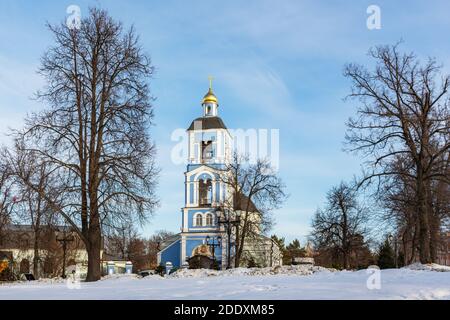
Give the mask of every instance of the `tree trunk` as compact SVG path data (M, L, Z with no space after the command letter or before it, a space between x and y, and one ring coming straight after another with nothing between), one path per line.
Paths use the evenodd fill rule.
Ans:
M98 233L90 230L89 235L89 246L87 247L88 259L88 270L86 280L87 282L100 280L101 276L101 238L100 231L98 228Z
M98 211L94 207L92 212L91 210L91 216L90 225L89 229L88 234L89 245L87 249L88 251L88 269L86 281L98 281L101 277L101 248L102 244L101 237L101 231L99 221Z
M348 254L344 248L343 253L343 269L348 269L349 267L349 261Z
M438 216L437 218L435 214L431 214L433 215L430 217L431 221L430 226L430 256L431 262L436 262L437 260L437 255L439 243L439 231L440 229Z
M419 227L419 222L418 224L417 220L414 226L411 243L411 254L410 259L408 263L409 264L413 263L415 260L416 256L417 238L418 231Z
M421 169L419 166L418 170L417 185L417 203L418 201L417 209L417 213L419 221L419 255L421 263L431 263L430 254L430 233L428 209L426 196L426 192L424 183L423 178L423 174Z
M339 207L341 208L342 214L342 240L343 262L343 268L348 270L349 266L349 254L350 252L349 247L349 243L348 234L349 236L348 219L347 212L344 204L341 199L339 203Z
M88 270L87 274L86 281L89 282L100 280L101 276L101 272L100 263L101 263L100 256L100 246L98 241L98 244L96 243L91 244L88 250Z
M433 192L430 180L427 180L426 185L427 205L429 221L429 234L430 258L431 262L436 262L437 258L437 252L438 248L440 224L439 217L439 207L438 202L434 203Z
M402 238L402 250L404 257L404 263L405 265L408 264L409 259L408 258L407 241L405 238L405 234Z
M239 248L240 244L239 225L237 225L235 230L236 230L235 248L235 257L234 266L235 268L239 267L240 259L240 258L237 253ZM231 260L231 255L230 258ZM231 266L231 263L230 264Z
M248 224L249 224L248 218L249 214L248 204L247 206L247 210L245 212L244 218L244 222L242 226L241 234L239 236L239 230L237 233L236 237L240 237L237 242L236 245L237 247L235 259L235 268L239 267L241 259L246 238L248 236L249 228ZM241 226L239 225L236 227L238 228Z
M237 241L236 246L235 266L235 268L238 268L240 265L241 258L242 256L243 248L245 241L245 233L246 235L245 224L244 226L240 237Z
M39 228L35 230L34 242L34 246L33 265L33 274L36 279L39 279L39 263L40 259L39 252L39 242L40 232Z

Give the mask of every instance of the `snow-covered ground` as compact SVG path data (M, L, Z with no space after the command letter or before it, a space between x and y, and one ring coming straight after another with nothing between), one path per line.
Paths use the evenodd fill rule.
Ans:
M368 289L367 283L369 278L370 287L377 283L378 275L364 271L338 271L306 266L257 269L238 269L218 272L210 270L183 270L164 278L157 275L140 278L133 276L109 276L95 283L81 283L79 288L69 288L63 280L43 280L0 285L0 300L5 299L364 299L450 299L450 271L450 267L416 264L406 268L381 270L379 277L379 289Z

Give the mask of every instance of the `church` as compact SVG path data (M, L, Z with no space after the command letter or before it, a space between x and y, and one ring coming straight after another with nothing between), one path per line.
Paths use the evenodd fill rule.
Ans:
M159 265L165 265L168 261L175 267L188 266L192 268L213 268L222 269L234 267L234 246L236 234L239 230L239 221L224 220L226 203L230 203L229 199L233 198L233 194L220 177L226 173L227 164L231 161L233 150L233 138L218 113L219 109L219 102L212 89L212 83L210 78L209 89L202 101L203 115L195 119L187 129L188 141L188 158L184 180L185 200L184 206L181 210L181 232L167 239L160 244L160 250L157 257ZM247 259L243 259L240 266L250 266L248 262L252 261L251 265L264 266L280 265L282 260L280 249L272 239L260 233L256 242L249 240L243 250ZM234 207L228 211L238 212L239 208Z

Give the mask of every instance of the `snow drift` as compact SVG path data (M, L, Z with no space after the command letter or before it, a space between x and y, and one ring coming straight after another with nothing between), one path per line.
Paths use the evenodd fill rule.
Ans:
M434 271L445 272L450 272L450 266L446 266L433 263L428 264L414 263L403 268L413 270Z
M366 270L352 271L337 271L315 266L302 265L271 268L241 268L221 271L207 270L180 270L169 276L152 275L142 278L136 275L113 275L102 278L102 281L92 282L81 282L79 286L69 287L63 279L44 279L36 281L9 283L0 284L0 300L13 299L117 299L194 299L202 300L209 299L276 299L433 299L450 299L450 273L441 271L448 271L449 267L434 265L425 265L415 264L404 268L380 270L380 289L370 289L367 285L368 278L373 274Z
M181 269L170 275L168 277L178 278L191 277L199 277L222 276L240 276L244 275L251 276L283 275L310 275L319 272L330 272L337 271L334 269L330 269L318 266L308 265L293 265L291 266L280 266L260 268L237 268L225 270L197 269Z

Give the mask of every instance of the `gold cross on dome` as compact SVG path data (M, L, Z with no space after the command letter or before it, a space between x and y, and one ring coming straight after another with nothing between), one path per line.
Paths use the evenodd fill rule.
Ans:
M214 78L212 76L208 76L209 84L209 89L212 89L212 82Z

